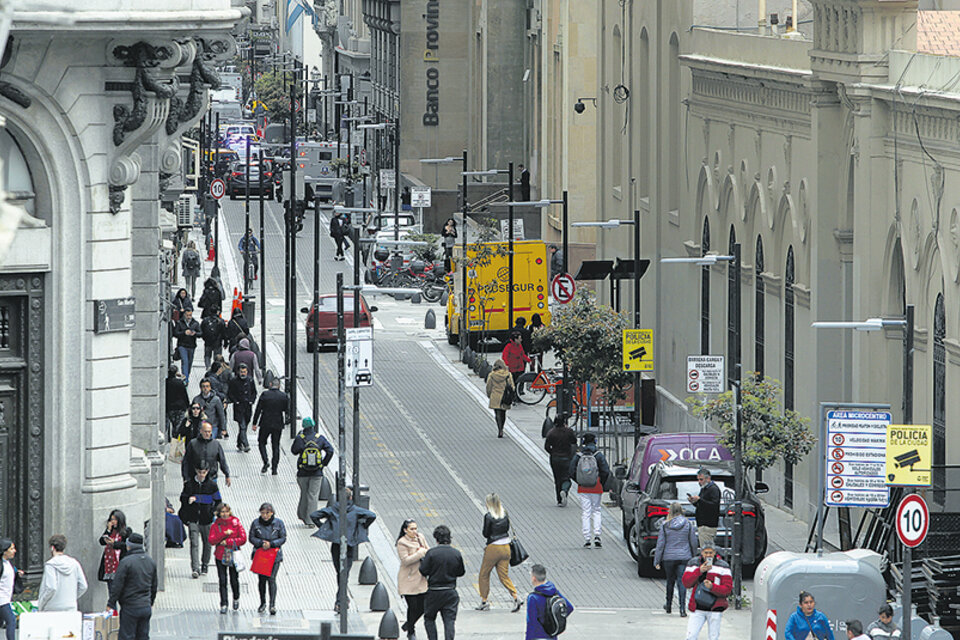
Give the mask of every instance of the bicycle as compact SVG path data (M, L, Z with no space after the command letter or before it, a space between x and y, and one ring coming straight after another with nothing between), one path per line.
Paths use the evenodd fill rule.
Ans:
M554 396L548 403L546 409L546 416L552 420L556 417L558 401L556 396L558 387L562 384L562 371L557 369L545 369L537 373L530 372L522 374L517 381L517 397L520 402L529 405L537 404L545 397L548 392ZM579 419L582 404L581 400L584 392L584 385L576 385L575 389L571 390L570 404L571 414L575 421Z

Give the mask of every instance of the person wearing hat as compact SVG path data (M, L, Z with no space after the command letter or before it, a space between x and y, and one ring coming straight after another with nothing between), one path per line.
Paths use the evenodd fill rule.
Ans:
M266 593L269 586L270 615L277 615L276 602L277 588L276 579L283 556L282 545L286 542L287 536L285 526L282 520L276 517L272 504L265 502L259 507L260 516L252 522L248 530L248 539L255 550L261 549L268 550L274 548L278 549L270 576L258 575L258 588L260 599L258 613L262 613L267 609Z
M120 561L116 574L111 582L107 608L114 611L120 605L120 616L119 640L149 640L150 620L158 586L157 568L155 562L145 551L143 545L144 539L140 533L131 533L126 541L127 553Z
M302 419L302 430L292 442L291 451L296 457L297 471L297 481L300 492L297 514L298 518L307 526L314 526L310 519L310 514L317 510L317 503L322 482L324 468L328 465L334 454L334 448L324 436L318 433L317 426L313 418L308 416Z
M16 547L12 540L6 539L0 539L0 620L3 620L6 626L6 640L15 640L17 622L17 618L11 606L12 596L23 591L22 579L24 575L23 571L18 570L13 564L13 559L16 553Z

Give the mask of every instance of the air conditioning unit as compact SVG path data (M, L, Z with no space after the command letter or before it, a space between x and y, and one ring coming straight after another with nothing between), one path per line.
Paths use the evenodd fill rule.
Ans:
M177 202L176 210L177 224L178 228L192 228L194 225L194 215L193 211L195 206L195 197L191 194L182 194Z

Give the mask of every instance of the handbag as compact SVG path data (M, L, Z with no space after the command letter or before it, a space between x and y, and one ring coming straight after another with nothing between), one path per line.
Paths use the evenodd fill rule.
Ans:
M515 402L516 398L516 393L514 388L507 382L504 389L501 400L501 405L511 405Z
M233 565L235 569L238 573L245 571L247 567L247 562L243 554L239 553L233 553Z
M220 560L220 564L228 567L234 564L234 549L230 548L231 549L226 549L225 548Z
M509 566L517 566L521 564L529 558L529 555L511 528L511 540L509 544L510 553Z
M717 601L717 596L712 593L701 583L697 587L694 594L694 599L697 610L712 611Z
M170 447L168 453L168 459L172 462L178 464L182 463L183 458L185 454L185 439L182 437L177 437L170 442Z
M268 577L272 575L278 550L277 548L271 548L269 549L257 549L254 553L250 568L251 572Z

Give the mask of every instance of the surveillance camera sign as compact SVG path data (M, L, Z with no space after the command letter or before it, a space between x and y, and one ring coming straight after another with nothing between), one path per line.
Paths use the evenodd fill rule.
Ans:
M931 486L932 440L932 425L889 425L886 437L886 484L892 486Z

